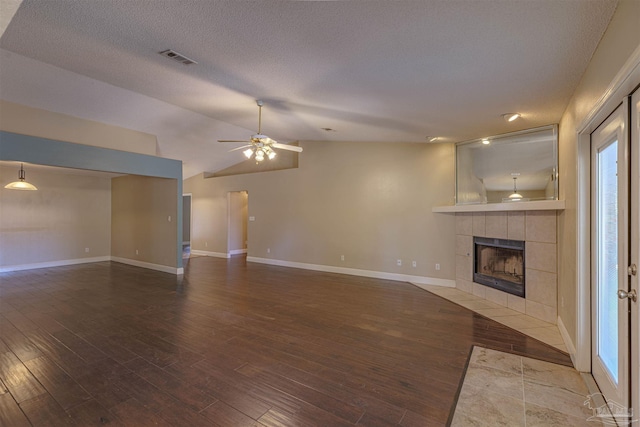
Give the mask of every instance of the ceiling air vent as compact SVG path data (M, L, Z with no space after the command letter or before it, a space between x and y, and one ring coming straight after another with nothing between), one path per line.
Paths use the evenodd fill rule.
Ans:
M158 53L177 62L181 63L185 65L197 64L197 62L193 60L188 58L185 56L174 51L169 49Z

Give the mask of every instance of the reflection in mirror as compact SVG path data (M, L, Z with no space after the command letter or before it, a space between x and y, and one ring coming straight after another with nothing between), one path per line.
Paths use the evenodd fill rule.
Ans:
M557 200L558 195L557 174L557 125L549 126L464 142L456 145L456 204L505 203L540 200Z

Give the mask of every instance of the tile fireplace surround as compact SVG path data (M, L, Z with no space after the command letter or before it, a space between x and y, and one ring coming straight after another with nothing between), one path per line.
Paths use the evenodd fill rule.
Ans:
M552 324L557 324L557 257L556 234L556 210L532 210L526 211L475 212L456 212L456 287L460 290ZM473 282L473 236L525 241L525 262L526 268L525 299Z

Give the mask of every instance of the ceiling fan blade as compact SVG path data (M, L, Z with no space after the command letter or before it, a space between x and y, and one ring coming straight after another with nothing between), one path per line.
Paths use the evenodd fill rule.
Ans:
M249 147L252 147L252 144L248 144L248 145L241 146L230 150L227 152L238 151L236 150L241 150L245 149Z
M252 141L248 140L219 140L217 141L223 143L227 142L242 143L249 143Z
M274 148L286 150L291 151L298 152L298 153L303 151L302 147L289 145L288 145L275 142L270 145Z

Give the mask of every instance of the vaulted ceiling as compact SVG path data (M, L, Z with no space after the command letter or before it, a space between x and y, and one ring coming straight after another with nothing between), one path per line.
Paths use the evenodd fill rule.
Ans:
M23 0L0 40L0 97L5 100L152 133L158 136L160 155L185 161L185 178L203 171L215 171L243 160L240 152L227 152L234 145L218 144L217 139L244 139L257 130L256 98L264 100L263 132L282 142L297 140L373 141L426 143L426 136L437 136L440 142L455 142L558 122L615 10L616 0L530 0L312 1L120 0ZM157 54L170 48L198 63L182 65ZM520 120L507 124L500 115L511 111L523 114Z

